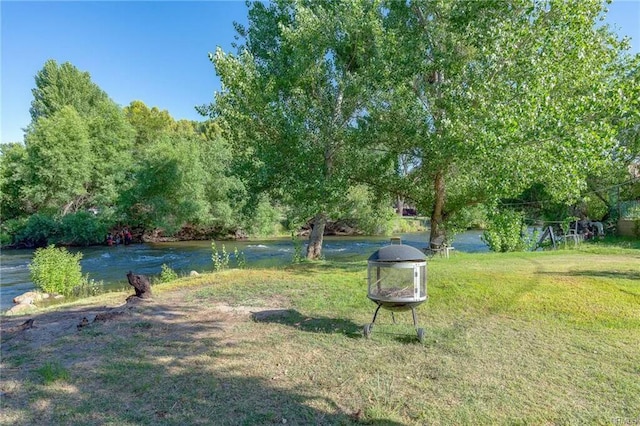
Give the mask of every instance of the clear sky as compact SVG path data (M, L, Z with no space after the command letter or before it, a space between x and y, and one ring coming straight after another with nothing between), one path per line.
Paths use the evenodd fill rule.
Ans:
M195 111L194 106L211 102L220 85L207 55L219 46L228 52L233 51L234 33L233 22L247 23L247 11L244 1L125 1L121 2L109 1L96 2L82 1L39 2L2 0L0 4L1 56L0 68L1 96L1 143L23 141L23 130L30 122L29 108L32 98L31 89L35 86L34 77L48 59L54 59L59 63L70 62L81 71L89 72L93 81L117 103L124 107L134 100L141 100L148 106L167 110L174 119L203 120ZM640 0L614 0L610 6L607 21L619 34L632 37L632 52L640 53Z

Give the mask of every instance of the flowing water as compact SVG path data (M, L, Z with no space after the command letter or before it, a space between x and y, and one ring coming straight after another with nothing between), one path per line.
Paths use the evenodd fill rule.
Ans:
M68 250L72 252L82 251L83 255L81 265L83 274L88 274L90 279L103 282L106 288L121 288L127 286L126 275L128 271L146 275L158 275L164 263L180 275L185 275L192 271L205 272L213 270L211 241L180 242L89 247ZM222 241L216 242L219 252L224 245L231 258L231 266L235 265L234 252L235 248L244 254L247 268L283 265L290 263L295 252L294 245L290 238L255 241ZM33 256L33 250L3 250L0 254L0 312L11 307L13 298L35 288L30 280L28 265ZM389 237L324 237L323 253L326 260L345 261L353 261L367 259L374 251L389 243ZM469 231L456 236L452 244L457 251L468 252L488 251L487 247L480 239L481 231ZM401 234L402 243L421 249L426 246L427 234L423 233ZM300 240L304 254L306 240Z

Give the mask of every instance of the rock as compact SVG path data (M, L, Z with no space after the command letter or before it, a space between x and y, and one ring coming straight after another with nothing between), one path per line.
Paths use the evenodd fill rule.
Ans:
M194 277L196 277L200 275L197 271L193 270L191 272L190 270L189 276Z
M41 300L45 298L44 294L32 291L30 291L15 297L13 300L14 303L19 304L24 303L31 304L37 301Z
M16 314L28 311L37 307L31 303L19 303L14 306L8 310L7 310L6 314Z

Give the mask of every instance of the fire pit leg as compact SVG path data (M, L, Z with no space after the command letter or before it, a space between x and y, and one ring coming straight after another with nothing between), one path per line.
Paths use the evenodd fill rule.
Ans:
M378 306L374 314L373 319L371 323L365 325L363 331L364 337L368 339L370 337L372 330L374 324L379 310L382 306L383 305L378 305Z
M414 307L411 307L414 325L415 329L416 328L418 340L421 342L419 343L424 343L425 336L425 332L423 328L419 328L418 326L417 319L417 315Z
M378 312L382 306L383 305L378 305L378 306L375 311L375 312L371 323L372 327L375 322Z
M417 315L414 307L411 308L413 320L414 326L415 327L417 328L418 327L417 320Z

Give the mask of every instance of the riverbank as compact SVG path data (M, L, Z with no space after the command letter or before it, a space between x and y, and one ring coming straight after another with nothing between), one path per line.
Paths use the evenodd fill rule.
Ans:
M123 301L132 291L108 294L26 316L2 318L2 372L0 424L209 424L215 418L217 424L394 424L615 423L617 418L633 422L640 410L639 355L640 338L638 250L588 247L584 250L504 254L457 254L449 260L437 258L429 262L429 301L418 308L419 324L427 331L424 345L417 342L409 314L397 314L397 326L383 310L370 341L361 336L362 325L370 322L375 305L366 298L366 261L326 262L258 270L235 270L202 275L155 286L153 302L128 306ZM30 318L34 328L20 327Z
M162 265L166 264L180 275L188 275L190 271L207 272L213 270L211 241L185 241L175 242L124 245L108 247L104 246L68 249L73 253L80 252L84 255L81 263L83 274L88 274L90 279L104 283L104 289L113 290L126 286L126 273L131 270L137 273L153 276L160 273ZM291 263L295 250L294 242L290 236L285 238L256 240L228 241L217 241L217 247L221 250L223 244L230 255L232 266L235 265L234 250L244 254L247 268L259 268L269 266L283 266ZM33 250L0 251L0 312L11 307L13 298L34 288L29 276L28 264L32 257ZM367 258L371 253L390 241L387 237L326 237L323 251L327 260L349 261ZM471 252L489 250L480 239L481 232L471 231L457 236L455 242L457 251ZM399 234L404 243L420 248L425 247L428 236L424 233ZM305 240L300 239L296 241L304 251Z

